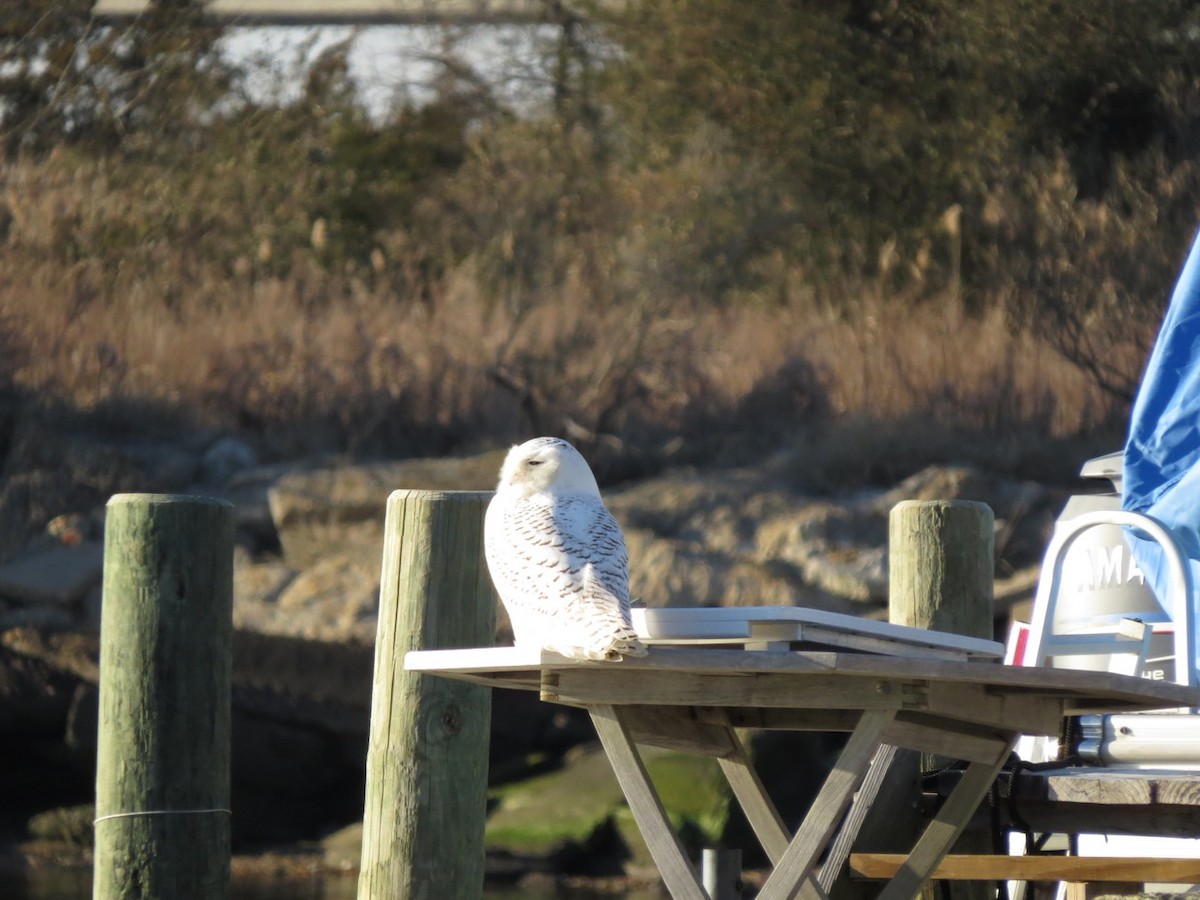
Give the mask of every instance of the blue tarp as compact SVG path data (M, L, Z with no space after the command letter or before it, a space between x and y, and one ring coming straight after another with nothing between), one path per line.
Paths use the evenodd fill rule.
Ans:
M1200 622L1200 472L1200 238L1198 234L1182 270L1163 321L1132 410L1129 433L1123 456L1122 504L1125 509L1147 514L1159 520L1173 532L1189 560L1193 585L1192 598L1193 622ZM1129 537L1133 554L1160 602L1168 606L1165 567L1156 543ZM1200 658L1192 662L1200 669Z

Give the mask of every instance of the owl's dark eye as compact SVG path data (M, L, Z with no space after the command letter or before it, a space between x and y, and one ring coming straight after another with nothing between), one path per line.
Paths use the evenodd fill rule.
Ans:
M531 459L526 461L528 466L534 466L541 465L543 461L539 459Z

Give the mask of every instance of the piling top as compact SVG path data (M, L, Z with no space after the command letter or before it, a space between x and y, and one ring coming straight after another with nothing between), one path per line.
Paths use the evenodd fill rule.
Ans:
M177 494L133 493L120 493L112 496L105 505L109 507L124 505L147 505L186 504L233 508L233 504L225 500L208 496Z
M434 490L412 489L395 489L389 497L405 497L416 496L420 498L426 498L433 502L440 500L461 501L472 499L489 499L494 492L490 490Z
M974 509L982 513L986 509L988 514L992 514L992 509L987 503L980 501L956 499L922 500L910 499L897 502L892 509L929 508Z

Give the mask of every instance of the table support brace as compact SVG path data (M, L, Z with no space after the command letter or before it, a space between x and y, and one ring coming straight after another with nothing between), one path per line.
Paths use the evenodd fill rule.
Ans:
M617 708L611 705L596 704L588 708L598 736L608 757L637 824L673 900L708 900L708 895L688 860L685 850L669 819Z
M1016 738L1003 745L993 763L972 762L964 772L959 783L946 799L941 808L919 839L905 863L879 895L879 900L908 900L917 895L940 861L944 858L978 806L1007 760Z
M800 890L803 897L823 898L827 896L816 883L811 873L817 858L828 843L881 743L882 735L895 718L896 710L869 710L864 712L784 855L764 884L758 896L762 900L790 900Z
M868 814L889 771L896 754L896 747L885 743L877 749L863 782L847 814L845 822L830 846L818 877L818 883L824 891L829 892L849 857L852 847L860 832Z
M775 806L770 799L741 740L730 725L729 731L737 751L731 756L717 760L746 818L772 865L778 865L790 843L790 835Z

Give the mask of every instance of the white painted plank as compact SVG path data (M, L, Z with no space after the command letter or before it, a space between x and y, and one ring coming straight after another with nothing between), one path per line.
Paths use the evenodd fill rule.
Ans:
M406 671L435 672L499 672L541 668L546 654L537 648L497 647L418 651L410 651L405 655L404 666Z
M650 640L707 639L748 639L767 635L770 626L815 626L833 632L897 642L904 645L961 651L971 656L1000 659L1004 656L1004 645L994 641L934 631L809 608L771 606L767 607L694 608L637 608L632 611L633 625L640 635ZM780 639L780 630L770 634L771 639Z

